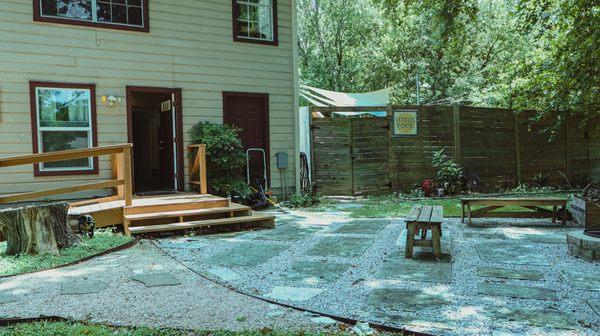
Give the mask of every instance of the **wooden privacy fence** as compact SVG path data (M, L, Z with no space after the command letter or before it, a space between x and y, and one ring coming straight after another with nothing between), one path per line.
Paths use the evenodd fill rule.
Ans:
M65 187L14 194L6 195L0 195L0 204L30 200L44 197L53 196L85 191L109 188L116 188L117 192L114 196L80 202L75 205L82 205L86 203L99 203L120 200L124 200L126 206L132 205L131 153L132 144L117 145L51 152L47 153L34 154L3 158L0 158L0 168L14 166L26 165L61 161L110 155L112 156L112 164L113 174L112 179L108 180L81 184Z
M551 185L581 185L592 179L600 179L600 131L588 122L589 127L584 127L576 117L563 115L534 121L534 112L523 112L516 114L512 110L461 106L382 106L378 107L313 107L312 112L322 112L326 118L312 118L311 127L313 181L318 192L327 195L345 195L382 194L397 190L408 191L416 183L420 184L424 179L435 179L436 171L431 162L433 152L443 149L448 156L456 160L470 176L478 176L483 190L489 191L508 188L540 179ZM413 136L393 136L393 112L398 110L413 110L417 112L417 134ZM387 111L387 117L347 118L331 117L331 112ZM540 132L555 125L558 118L563 118L558 129L551 135Z

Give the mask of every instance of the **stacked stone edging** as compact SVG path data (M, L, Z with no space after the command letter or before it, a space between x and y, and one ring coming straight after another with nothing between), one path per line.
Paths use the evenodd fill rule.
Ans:
M584 234L583 231L574 231L567 234L568 250L569 254L576 257L584 259L588 261L600 261L600 238L589 236Z

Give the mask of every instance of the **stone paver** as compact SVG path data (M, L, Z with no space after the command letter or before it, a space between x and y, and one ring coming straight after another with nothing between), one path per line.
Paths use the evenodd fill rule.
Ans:
M562 312L552 309L535 310L519 308L503 307L491 307L486 310L486 314L494 320L500 320L509 323L515 323L543 327L548 327L573 330L579 328L577 322Z
M0 304L4 304L18 301L18 297L12 294L11 291L5 290L1 290L0 293Z
M587 302L590 307L600 316L600 301L596 300L588 300Z
M303 239L323 229L313 226L303 225L287 224L288 225L277 226L274 230L270 231L265 231L264 233L257 237L257 239L262 240L287 241L294 241Z
M507 240L512 239L512 238L505 234L501 233L481 232L464 232L463 235L466 238L473 238L478 239L482 238L487 239L496 239Z
M274 287L270 293L266 294L267 297L278 300L291 301L304 301L310 299L323 292L323 290L314 288L298 287L276 286L278 287Z
M390 258L385 261L377 274L378 278L407 280L425 282L450 283L452 279L452 264L449 262L424 261L411 259L399 258Z
M309 255L326 257L330 256L343 257L358 257L373 243L373 238L344 237L334 236L328 236L330 237L325 237L311 248L308 252Z
M316 261L299 261L292 263L290 268L280 275L282 278L290 281L299 282L305 285L314 285L322 283L330 283L334 281L352 265L348 264L344 264Z
M548 300L555 300L557 297L555 291L542 287L520 286L498 283L480 283L478 286L478 293L486 295L510 297L527 299Z
M379 312L375 312L368 318L374 322L378 322L386 324L390 323L398 326L407 327L416 327L428 329L437 329L454 330L458 328L457 323L449 319L439 318L429 318L426 316L416 318L412 318L396 314L385 313Z
M105 282L93 280L80 280L76 281L71 281L62 283L60 293L62 295L75 295L96 293L100 292L107 288L108 284Z
M423 309L443 306L451 303L451 294L444 291L439 291L432 289L415 290L409 289L382 288L372 290L367 299L367 304L371 309L372 312L385 312L391 310L417 311Z
M179 240L175 241L160 241L160 245L162 248L183 249L191 249L189 250L199 249L203 248L207 246L207 243L196 240Z
M584 273L576 270L570 269L564 269L560 271L562 276L573 288L587 290L596 291L600 291L600 273Z
M537 243L558 244L567 244L566 232L541 232L539 233L530 233L521 235L526 239L531 242Z
M539 248L523 244L504 242L496 242L492 243L487 243L477 244L476 248L481 260L494 263L501 263L544 266L550 265L550 263L543 254L539 253Z
M259 244L251 242L234 242L235 246L232 248L218 253L207 259L206 262L211 265L215 265L227 267L252 267L261 264L277 255L287 248L285 246L269 244Z
M209 269L208 268L207 272L219 278L224 281L229 281L236 280L240 278L240 275L232 270L228 268L222 267L213 267Z
M539 271L534 270L514 269L509 269L493 267L477 267L477 275L481 277L490 277L510 279L528 280L535 281L543 279L544 277L543 273Z
M376 234L380 232L390 221L378 220L375 221L371 220L365 221L353 221L344 223L333 231L337 233L362 234Z
M133 280L138 281L142 283L147 287L170 286L178 285L182 283L171 274L169 273L150 273L148 274L137 274L130 277Z

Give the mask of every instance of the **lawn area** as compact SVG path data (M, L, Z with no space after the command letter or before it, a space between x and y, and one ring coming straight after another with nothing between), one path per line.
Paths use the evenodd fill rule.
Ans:
M0 242L0 276L5 276L47 269L67 264L124 244L130 242L132 238L114 234L107 230L97 230L93 239L84 237L81 245L61 250L58 256L48 254L8 256L5 254L6 248L6 242Z
M78 336L82 335L91 336L180 336L178 335L193 336L199 335L208 336L313 336L324 335L333 336L350 335L349 333L335 332L319 333L300 331L296 332L263 330L257 331L252 330L239 332L221 331L185 331L173 329L137 328L118 328L101 325L64 322L37 322L35 323L29 323L19 324L12 326L0 328L0 336L29 336L38 335L61 336ZM395 335L390 333L384 333L387 335Z
M349 211L351 217L360 218L372 218L401 217L406 216L414 204L429 205L436 205L443 206L445 217L461 217L461 208L460 197L448 198L429 198L415 199L403 198L393 195L384 196L368 197L362 200L356 202L360 207L351 207L344 211ZM544 197L567 197L572 194L568 192L552 192L550 193L532 193L510 194L501 194L502 197L525 197L529 196ZM310 211L326 211L336 207L340 203L334 201L328 200ZM527 211L529 210L518 207L506 207L501 211ZM474 207L473 210L477 209L479 207ZM488 196L496 196L494 195L485 195ZM478 196L469 196L472 197L480 197Z

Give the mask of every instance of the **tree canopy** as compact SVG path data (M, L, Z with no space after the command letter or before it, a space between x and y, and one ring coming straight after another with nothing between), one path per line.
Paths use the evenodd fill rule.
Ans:
M600 78L600 0L353 0L298 0L300 79L303 84L334 90L357 92L393 87L392 100L397 103L413 104L420 103L456 103L495 107L538 110L542 113L571 111L589 117L598 115Z

